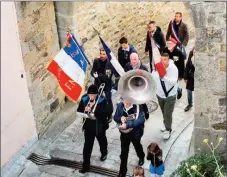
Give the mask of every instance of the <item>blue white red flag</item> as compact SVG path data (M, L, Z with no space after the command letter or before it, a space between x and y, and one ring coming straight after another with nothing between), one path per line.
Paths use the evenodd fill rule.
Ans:
M110 60L110 62L112 65L113 66L112 71L116 78L117 77L122 76L125 72L124 70L116 58L113 54L111 50L106 44L100 36L99 37L104 49L105 50L109 60Z
M60 51L50 63L47 68L47 70L53 74L57 79L59 83L60 86L67 96L73 100L73 101L77 101L81 94L84 83L86 69L89 62L87 58L80 47L75 37L71 34L68 35L70 35L70 39L68 41L68 46L64 47Z

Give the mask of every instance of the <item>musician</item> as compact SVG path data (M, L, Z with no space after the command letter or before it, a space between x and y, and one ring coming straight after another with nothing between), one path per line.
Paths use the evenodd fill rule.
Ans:
M113 109L112 97L111 88L112 90L113 83L112 78L113 74L111 68L111 64L105 51L102 47L100 50L100 57L95 59L91 70L91 76L95 78L94 84L98 87L103 83L105 83L105 87L104 90L107 101L111 108L112 107ZM113 111L109 113L111 114L109 116L108 114L108 119L111 120Z
M98 105L97 106L94 112L95 120L94 117L89 116L93 119L86 118L85 121L84 126L81 128L84 130L84 134L85 140L83 152L83 166L81 170L78 172L83 173L87 173L90 169L90 159L92 151L95 138L96 137L100 147L101 155L100 160L102 161L106 160L107 156L107 144L106 131L109 127L107 117L109 114L110 109L105 98L101 97L98 96L98 89L96 85L90 85L87 92L88 93L83 96L82 97L78 107L77 112L79 112L79 114L85 113L85 115L90 112L94 107L96 103Z
M137 53L132 53L130 56L130 62L127 63L124 69L125 71L125 72L136 69L141 70L149 71L148 70L146 66L142 64L141 60L139 58ZM148 109L146 104L142 104L143 109L145 116L146 120L147 119L149 118L149 114Z
M150 66L151 73L152 72L154 68L155 70L154 66L153 53L152 48L155 46L157 46L159 50L160 54L162 53L166 46L165 38L163 33L160 27L158 26L156 26L156 22L154 21L150 21L148 25L148 28L146 40L145 53L149 52Z
M116 111L114 117L115 122L122 125L119 126L119 128L121 133L120 137L121 143L121 153L120 157L121 159L120 170L118 176L119 177L125 177L125 176L127 172L127 163L130 144L131 143L131 141L134 146L136 152L139 159L138 165L141 166L144 164L144 160L145 154L142 147L141 142L140 143L144 130L144 124L145 120L143 111L142 110L141 106L140 105L138 110L137 106L123 99L122 98L122 102L117 105ZM130 132L126 133L122 133L121 131L125 130L131 128L133 128ZM136 119L129 121L127 121L127 117L128 118L132 116Z
M187 25L182 21L182 14L181 12L177 12L176 11L174 20L171 20L168 27L166 37L167 42L170 38L170 37L175 39L176 40L178 45L181 49L184 55L184 59L186 59L187 58L185 48L187 46L189 39L189 34Z
M170 59L172 59L178 70L178 81L181 81L184 77L185 66L184 63L184 55L182 51L180 50L176 40L172 38L171 37L169 41L167 41L167 49L165 49L165 52L168 53ZM178 85L177 95L177 99L180 99L182 96L182 87L181 89Z

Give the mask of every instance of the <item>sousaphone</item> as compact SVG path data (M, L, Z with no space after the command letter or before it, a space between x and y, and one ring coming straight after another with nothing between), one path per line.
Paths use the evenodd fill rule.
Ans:
M122 98L127 101L137 105L137 112L134 120L129 121L133 121L137 119L139 115L139 105L142 104L147 103L153 99L156 94L157 86L156 87L156 82L152 75L148 72L143 70L138 71L136 70L130 70L132 71L125 72L121 77L118 84L118 91ZM119 130L124 133L128 133L133 130L132 129L132 128L124 130L120 129Z

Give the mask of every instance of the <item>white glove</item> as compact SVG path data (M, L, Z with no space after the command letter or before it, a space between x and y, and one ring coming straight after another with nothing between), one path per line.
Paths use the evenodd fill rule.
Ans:
M98 78L98 73L96 72L93 74L94 78Z

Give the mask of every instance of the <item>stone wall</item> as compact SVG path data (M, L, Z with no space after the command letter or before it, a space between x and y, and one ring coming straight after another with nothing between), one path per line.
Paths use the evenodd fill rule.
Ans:
M56 55L59 50L59 42L55 18L55 13L54 6L53 2L15 2L16 8L17 17L19 29L19 33L24 64L27 77L27 81L29 90L29 93L33 109L38 134L43 134L53 120L54 114L59 111L60 107L64 105L64 94L58 86L56 79L46 69L47 66L51 59Z
M194 2L190 4L195 25L196 39L196 46L195 65L196 69L195 78L195 113L194 142L195 152L198 152L198 148L203 150L207 150L206 144L202 143L203 139L208 138L210 142L216 143L219 137L223 137L224 141L220 147L221 152L226 153L226 2L200 2L196 3Z
M125 32L129 42L135 46L142 58L144 56L145 40L148 20L155 20L165 33L167 29L169 21L174 18L175 12L179 11L183 13L184 21L188 24L190 32L190 37L194 38L194 25L190 15L189 16L188 10L183 3L179 2L74 2L76 3L68 2L56 2L56 10L57 18L62 25L58 24L60 30L66 30L66 27L71 27L76 34L83 45L85 50L85 52L90 60L99 55L99 49L101 46L98 37L92 28L93 25L98 30L105 41L112 49L115 55L117 55L117 50L120 44L118 43L121 33ZM64 36L60 40L66 41ZM64 31L60 35L64 35L65 31Z
M151 20L155 20L159 26L163 29L164 33L166 33L169 21L174 18L175 12L179 11L183 13L183 19L188 25L190 33L190 37L194 39L194 25L188 10L184 3L180 2L55 2L57 24L61 46L66 42L66 32L69 27L77 38L84 49L87 56L90 61L99 56L99 50L102 46L98 37L92 26L100 32L103 39L111 48L116 57L117 55L117 50L120 45L119 41L122 32L125 32L129 42L135 46L141 58L144 59L145 55L144 54L145 42L147 27L147 23ZM85 85L92 80L90 76L90 66L88 69Z

